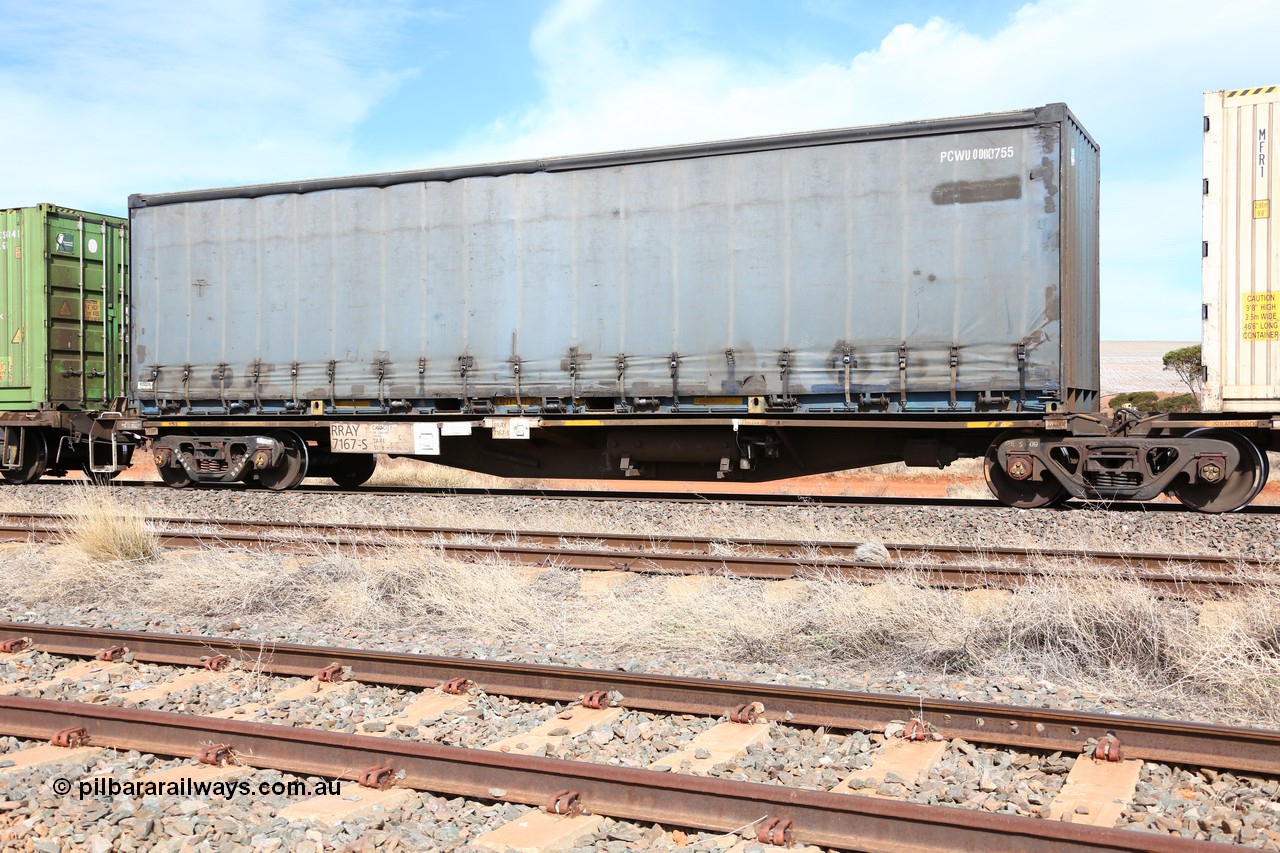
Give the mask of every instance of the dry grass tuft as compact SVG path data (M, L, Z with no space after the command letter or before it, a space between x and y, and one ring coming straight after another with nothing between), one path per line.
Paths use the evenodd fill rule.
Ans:
M67 528L66 541L89 559L100 562L135 562L153 560L161 553L159 537L139 509L126 506L118 500L111 486L94 486L85 482L72 486L72 495L63 514Z
M1280 684L1280 580L1260 580L1232 600L1204 602L1158 598L1134 579L1064 567L1013 592L983 589L959 593L928 586L924 569L905 568L880 583L866 585L818 571L787 587L712 574L692 577L626 576L588 590L580 584L590 573L554 568L520 569L494 561L464 562L448 558L437 548L418 545L364 556L336 552L286 558L262 552L186 551L136 563L125 573L97 561L57 559L54 549L45 549L46 559L12 558L0 573L0 592L12 601L105 606L127 601L135 610L170 618L187 616L252 621L254 617L451 636L461 643L498 643L510 648L579 648L601 658L698 659L766 665L778 669L829 666L840 670L1042 679L1132 697L1158 697L1244 720L1280 723L1275 697Z

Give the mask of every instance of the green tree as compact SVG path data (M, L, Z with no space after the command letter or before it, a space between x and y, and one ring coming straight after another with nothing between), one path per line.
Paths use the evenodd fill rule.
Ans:
M1147 411L1154 413L1195 412L1200 410L1198 399L1191 393L1182 393L1157 400Z
M1163 357L1164 370L1171 370L1186 384L1198 402L1202 386L1203 368L1201 346L1197 344L1167 352Z
M1118 394L1111 398L1108 405L1113 411L1125 406L1144 411L1151 411L1158 398L1158 394L1153 391L1139 391Z

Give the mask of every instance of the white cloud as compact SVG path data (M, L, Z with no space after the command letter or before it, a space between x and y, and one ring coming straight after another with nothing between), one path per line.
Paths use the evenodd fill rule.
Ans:
M526 158L1007 110L1065 100L1103 147L1103 207L1126 198L1177 197L1198 187L1202 90L1280 83L1274 63L1274 33L1280 30L1280 5L1271 0L1222 0L1209 15L1198 1L1044 0L1021 7L994 35L980 36L942 18L892 28L874 50L847 57L777 66L709 49L668 26L667 5L606 3L599 0L563 0L546 15L531 38L546 96L522 114L505 117L446 150L429 153L423 165ZM1172 206L1144 215L1107 214L1103 248L1105 329L1159 337L1198 337L1197 305L1199 209L1193 204ZM1125 186L1116 178L1153 180L1155 189ZM1185 253L1169 242L1187 240ZM1149 294L1145 301L1126 296L1138 292ZM1163 287L1169 298L1153 303Z
M235 2L189 3L144 2L59 5L35 3L8 9L0 37L0 102L9 131L5 144L6 162L0 188L6 206L48 201L100 210L121 210L128 193L324 174L346 163L353 132L373 107L406 73L385 66L379 59L402 13L394 3L364 10L322 4Z
M1227 0L1206 16L1200 3L1092 0L1045 0L1022 7L1002 30L989 37L974 35L959 25L936 17L919 27L904 23L887 33L876 50L820 63L783 67L756 63L749 57L713 52L683 36L669 37L667 17L647 6L580 0L563 0L544 17L530 40L546 93L541 102L519 115L505 117L448 152L493 157L539 156L1004 110L1064 100L1072 104L1095 135L1142 134L1157 146L1179 128L1166 124L1170 106L1196 104L1203 89L1262 84L1256 77L1272 74L1270 35L1280 23L1280 7L1271 0Z

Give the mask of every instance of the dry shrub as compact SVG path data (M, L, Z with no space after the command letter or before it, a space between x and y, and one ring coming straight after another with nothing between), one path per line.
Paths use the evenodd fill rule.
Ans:
M831 578L815 578L811 584L811 641L835 659L854 665L878 665L922 671L991 676L1010 675L1123 688L1139 696L1170 691L1194 695L1204 705L1270 720L1279 719L1273 700L1280 685L1280 583L1260 583L1232 601L1203 603L1154 596L1146 586L1127 578L1063 572L1038 579L1008 594L991 590L963 593L938 590L913 581L909 573L892 582L866 586Z
M203 616L251 621L256 617L451 637L462 645L496 643L515 650L577 648L606 659L692 659L767 664L780 670L827 665L841 670L1045 679L1137 697L1156 696L1254 720L1280 721L1274 698L1280 688L1280 583L1259 581L1232 600L1205 603L1157 597L1134 579L1064 569L1015 590L948 591L928 586L925 569L904 569L879 584L864 584L818 572L789 587L713 574L683 579L635 574L589 592L579 587L587 573L552 567L540 570L512 567L492 559L467 563L447 557L437 548L419 545L365 555L321 552L301 559L258 552L181 552L119 570L105 563L61 561L47 548L44 561L15 555L0 572L0 592L14 601L111 606L126 600L137 611L164 617Z
M66 528L66 542L91 560L98 562L137 562L155 559L161 552L159 537L140 510L125 505L118 499L111 485L97 486L86 483L75 484L63 515Z
M1181 670L1194 677L1194 683L1223 698L1227 707L1246 707L1269 708L1273 714L1280 714L1275 707L1276 697L1280 695L1280 597L1275 583L1269 586L1259 585L1265 594L1250 594L1228 601L1207 602L1200 608L1195 621L1183 626L1189 635L1178 646Z

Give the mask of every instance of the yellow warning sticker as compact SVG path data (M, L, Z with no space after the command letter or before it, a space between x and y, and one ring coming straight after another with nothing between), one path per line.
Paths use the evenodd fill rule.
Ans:
M1243 341L1280 340L1280 293L1274 292L1259 292L1242 294L1242 312L1241 335Z
M1255 220L1260 219L1265 219L1269 218L1269 198L1262 200L1255 200L1253 208L1253 217Z
M24 328L20 328L16 330L11 342L14 346L15 345L22 343L24 336Z
M102 317L101 312L101 301L97 300L85 299L83 305L83 315L85 320L96 322L101 321Z

